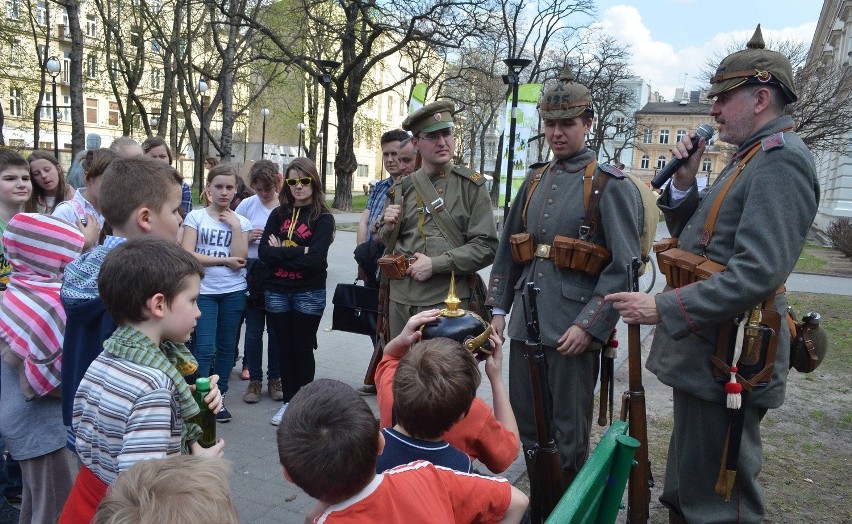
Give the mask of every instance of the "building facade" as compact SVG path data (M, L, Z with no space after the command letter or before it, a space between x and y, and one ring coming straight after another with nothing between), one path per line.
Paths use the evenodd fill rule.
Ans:
M809 63L833 63L847 69L852 65L852 0L825 0L823 5L807 59ZM832 152L814 152L818 178L822 193L814 225L819 231L825 231L833 220L840 217L852 217L852 157ZM852 131L847 131L845 138L847 142L852 141Z
M679 99L673 102L649 102L636 113L638 130L631 162L631 173L636 175L649 184L658 171L664 167L671 159L671 148L686 135L705 123L712 122L709 112L712 103L706 96L706 91L698 91L686 92L679 89L676 95ZM704 152L699 170L698 183L699 189L711 183L721 171L734 150L732 146L720 141L711 140Z

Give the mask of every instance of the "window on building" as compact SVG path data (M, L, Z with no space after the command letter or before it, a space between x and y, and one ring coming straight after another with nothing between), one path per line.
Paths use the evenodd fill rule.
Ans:
M357 177L364 178L368 177L369 172L368 167L367 165L363 164L358 164L358 173Z
M109 104L108 121L108 125L116 127L120 125L120 120L119 107L117 102L110 101Z
M669 134L670 134L668 129L661 129L659 133L659 143L662 144L668 144L669 142Z
M624 133L626 125L626 118L622 116L619 116L614 118L615 133L620 135Z
M133 47L138 47L143 44L141 33L139 26L133 25L130 32L130 42Z
M647 128L643 130L643 137L642 141L644 144L648 144L652 143L653 132L651 128Z
M122 73L120 61L116 59L109 59L109 66L110 74L111 78L118 78Z
M661 155L657 157L656 168L657 170L664 168L666 164L666 157L662 155Z
M86 75L90 78L96 78L98 75L97 57L94 53L90 53L92 54L87 55L86 64Z
M643 155L641 158L640 164L640 168L643 169L648 169L649 167L650 159L648 155Z
M399 115L400 117L405 116L405 113L407 108L405 103L401 100L399 106Z
M47 58L47 48L44 44L41 44L37 45L37 55L39 63L44 64Z
M86 18L86 35L90 37L97 37L97 23L95 14L88 14Z
M46 25L48 20L47 14L46 1L44 0L39 0L37 3L37 9L36 20L39 25Z
M161 51L162 47L158 40L152 40L151 43L151 51L155 53L159 53Z
M393 114L394 100L392 96L388 96L387 99L387 119L389 120L393 119Z
M151 69L151 89L158 90L162 89L162 72L158 69Z
M710 172L712 167L712 162L710 158L704 158L702 161L702 171L705 172Z
M9 111L11 116L19 117L23 115L23 94L21 88L14 86L10 87L10 98Z
M6 0L6 17L13 19L20 19L20 0Z
M86 98L86 123L97 124L98 122L98 100L94 98Z
M45 92L41 105L40 112L40 118L46 120L52 120L53 116L51 113L51 109L53 109L54 103L51 93Z
M63 95L63 106L59 110L61 115L61 119L67 122L71 122L71 100L70 95Z
M69 53L66 53L63 59L63 63L61 73L61 78L62 83L66 84L70 84L70 60Z
M21 40L17 38L13 38L10 42L10 50L9 63L12 65L19 65L22 63L23 49Z
M676 142L680 142L687 134L687 130L683 129L678 129L676 133Z

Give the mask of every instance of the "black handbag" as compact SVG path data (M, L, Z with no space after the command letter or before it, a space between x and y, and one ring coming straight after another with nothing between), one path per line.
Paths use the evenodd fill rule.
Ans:
M332 302L333 308L332 329L348 332L367 335L375 335L378 315L378 307L379 289L355 284L345 284L341 283L336 286Z

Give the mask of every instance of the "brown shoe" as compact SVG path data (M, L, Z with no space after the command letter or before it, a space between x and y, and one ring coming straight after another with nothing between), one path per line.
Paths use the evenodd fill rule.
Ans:
M262 385L260 381L250 381L247 388L246 392L243 398L244 402L249 403L255 403L259 402Z
M268 391L271 398L275 401L283 401L283 395L282 384L281 379L269 379L268 382Z

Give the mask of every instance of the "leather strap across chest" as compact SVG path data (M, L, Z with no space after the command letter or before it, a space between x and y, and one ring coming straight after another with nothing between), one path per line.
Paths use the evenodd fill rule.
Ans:
M740 174L747 163L757 152L761 146L761 142L756 142L746 153L739 162L733 173L724 184L716 197L706 220L703 232L700 238L699 243L705 256L706 256L706 251L711 239L721 206L726 195L736 178Z

